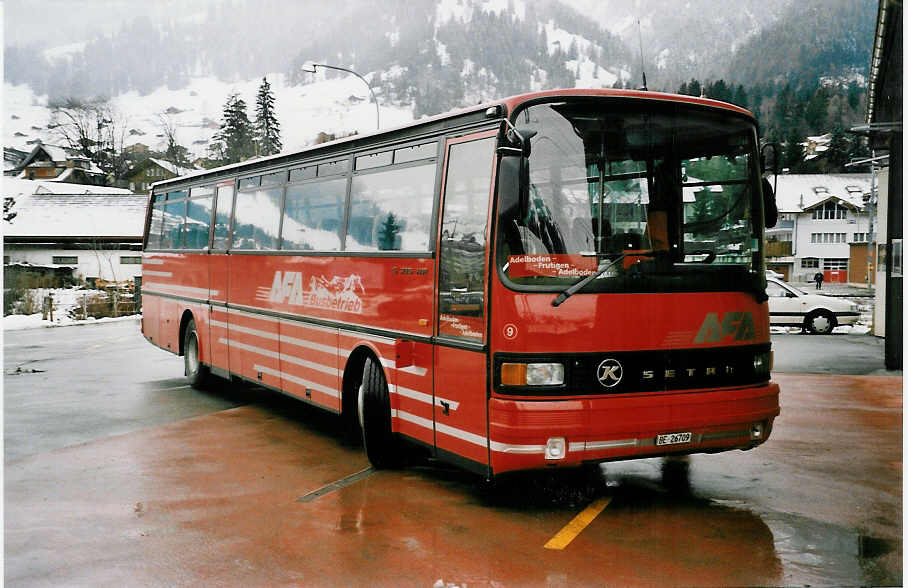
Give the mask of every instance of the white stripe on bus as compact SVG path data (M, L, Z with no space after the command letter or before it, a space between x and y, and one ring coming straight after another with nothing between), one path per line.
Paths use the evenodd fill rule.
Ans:
M147 270L143 270L143 276L172 277L173 276L172 272L159 271Z
M219 291L215 290L210 290L206 288L201 288L177 285L153 282L145 282L142 287L143 291L148 292L154 292L156 288L161 293L172 293L167 291L168 289L176 292L193 294L205 297L213 296L219 294Z
M150 258L143 258L143 264L154 265L162 265L166 262L162 259Z
M459 402L445 399L440 397L435 397L434 402L432 395L421 392L400 386L397 386L396 394L421 402L432 405L433 404L441 406L443 402L447 404L450 409L456 411L459 406Z
M336 398L340 398L340 393L336 390L283 372L279 370L275 370L266 366L254 364L252 368L256 371L271 375L297 384L313 390L317 391Z
M305 360L289 355L246 344L222 337L218 342L225 343L232 347L256 353L263 356L308 368L336 377L340 375L340 371L336 368Z

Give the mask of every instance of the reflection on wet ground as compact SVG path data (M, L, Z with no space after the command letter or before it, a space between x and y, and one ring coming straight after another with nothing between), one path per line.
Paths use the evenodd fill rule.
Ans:
M901 584L900 542L862 528L831 522L806 510L783 512L773 494L788 484L767 462L773 451L734 452L722 455L609 463L585 468L512 474L490 482L424 458L398 471L371 471L356 438L341 433L341 419L262 389L230 387L201 395L236 407L24 458L7 466L7 583L14 584L53 583L61 584L380 585L575 585L666 586ZM542 547L591 502L608 496L608 506L562 551ZM195 394L168 380L148 389L152 395ZM785 447L784 428L776 445Z

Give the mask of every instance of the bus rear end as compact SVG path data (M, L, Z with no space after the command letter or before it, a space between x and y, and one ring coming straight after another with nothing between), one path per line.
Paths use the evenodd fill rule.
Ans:
M492 472L663 455L748 449L765 442L779 413L779 387L770 381L771 349L763 260L764 208L770 209L772 195L762 187L756 124L747 112L717 103L641 93L603 96L566 95L542 96L514 106L500 137L490 329L489 452Z

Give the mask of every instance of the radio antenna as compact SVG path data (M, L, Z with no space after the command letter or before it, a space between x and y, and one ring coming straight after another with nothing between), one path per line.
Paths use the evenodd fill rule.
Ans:
M642 37L642 29L639 17L637 21L638 27L638 32L640 51L641 62L642 84L641 90L648 91L646 78L645 71L645 63L643 50Z

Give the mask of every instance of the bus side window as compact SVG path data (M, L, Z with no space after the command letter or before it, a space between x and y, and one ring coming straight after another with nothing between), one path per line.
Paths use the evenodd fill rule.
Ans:
M214 217L214 225L212 245L212 249L217 250L223 250L228 248L228 236L230 221L233 205L234 185L230 184L217 187L217 198L216 209Z
M164 220L164 212L163 203L156 202L153 207L151 217L146 248L152 250L162 248L161 242Z
M163 207L163 215L162 230L160 242L160 248L165 249L179 249L183 247L183 229L185 222L186 206L187 200L174 201L168 200Z
M343 178L295 185L290 185L287 189L281 241L281 250L336 251L340 250L340 238L339 231L343 215L347 180Z
M420 252L429 251L429 238L434 196L436 163L425 165L410 166L354 176L351 191L351 211L344 249L351 251L401 251Z
M208 246L210 225L213 201L213 197L203 197L205 198L190 199L187 206L187 215L185 229L185 248L190 249L202 249Z
M242 191L237 195L235 208L232 241L231 249L262 250L276 250L278 246L278 235L281 216L281 200L283 188L264 189L260 188L249 191Z

